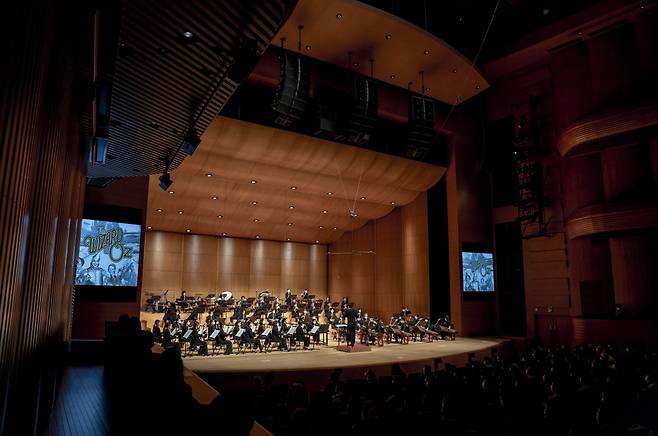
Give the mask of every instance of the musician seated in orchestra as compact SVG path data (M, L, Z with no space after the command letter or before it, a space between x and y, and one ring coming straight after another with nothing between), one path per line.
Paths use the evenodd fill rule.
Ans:
M349 302L347 297L343 297L341 301L341 302L340 306L342 311L345 310L345 309Z
M291 306L293 301L291 291L291 289L287 288L289 289L286 289L284 297L286 305L290 307Z
M296 329L294 334L290 338L290 342L291 346L295 346L297 340L303 343L303 347L306 351L310 344L309 338L306 336L303 322L299 322Z
M241 328L245 330L244 331L240 338L240 344L250 346L253 348L258 348L261 353L263 348L261 343L255 335L250 322L244 321Z
M313 316L311 320L307 323L306 328L306 329L310 334L311 330L315 327L318 327L318 331L319 329L319 323L317 317L318 316ZM320 334L321 333L317 332L312 335L314 343L317 344L320 342Z
M402 308L401 312L402 316L406 318L407 316L411 314L411 312L406 305Z
M162 333L160 327L160 320L155 320L154 325L152 329L153 338L155 343L161 343L162 341Z
M208 355L208 350L206 342L204 341L205 333L205 329L201 327L196 320L190 327L192 331L190 338L190 349L198 351L199 355Z
M288 329L282 319L278 319L277 321L273 323L271 336L273 341L278 343L278 348L281 352L288 349L288 345L287 341L285 337L285 333Z
M304 300L306 300L310 298L308 289L304 289L302 293L301 299Z
M209 331L209 334L213 334L215 330L219 330L215 338L215 343L217 347L225 347L224 355L228 355L232 354L232 347L233 347L232 343L228 338L226 334L223 329L223 325L217 320L213 320L212 323L212 331Z

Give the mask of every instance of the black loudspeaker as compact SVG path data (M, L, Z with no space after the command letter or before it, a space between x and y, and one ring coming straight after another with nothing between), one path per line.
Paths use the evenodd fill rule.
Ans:
M257 41L253 39L246 39L241 45L235 55L233 63L230 66L227 73L228 78L234 82L238 83L238 84L245 80L260 59L260 54L258 51Z
M293 122L302 119L308 103L310 86L309 79L310 75L307 61L297 54L286 52L280 56L280 80L272 107L277 114L274 122L285 127L291 126Z
M182 152L190 157L194 153L201 141L197 133L196 129L192 129L186 136L183 141L181 148Z
M433 99L412 95L410 100L409 119L407 140L405 153L407 157L415 159L421 159L426 156L436 140L436 133L434 129L435 119L435 111Z
M367 77L354 75L352 82L352 106L346 129L346 141L361 146L368 143L375 128L377 120L378 98L378 91L376 83Z

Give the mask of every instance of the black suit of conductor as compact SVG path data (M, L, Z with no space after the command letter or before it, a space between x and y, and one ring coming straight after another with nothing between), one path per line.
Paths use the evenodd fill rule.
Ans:
M348 304L344 312L344 317L346 318L347 330L347 346L354 346L356 333L357 321L358 312L355 310Z

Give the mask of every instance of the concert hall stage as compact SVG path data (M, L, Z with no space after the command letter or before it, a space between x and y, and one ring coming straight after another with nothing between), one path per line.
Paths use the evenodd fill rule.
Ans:
M491 355L491 349L496 348L501 351L507 340L500 338L465 338L459 337L454 341L437 340L431 343L386 344L382 347L371 347L371 352L345 353L335 349L335 342L330 342L330 346L321 346L314 349L287 352L253 353L249 352L240 355L192 356L184 358L184 366L196 373L218 390L233 386L251 385L254 376L273 372L274 384L286 384L302 380L310 390L320 390L329 379L329 374L336 368L343 368L343 380L362 378L365 370L371 369L379 376L389 376L391 364L398 363L406 373L421 372L425 365L430 365L434 370L441 363L464 364L471 352L479 359Z

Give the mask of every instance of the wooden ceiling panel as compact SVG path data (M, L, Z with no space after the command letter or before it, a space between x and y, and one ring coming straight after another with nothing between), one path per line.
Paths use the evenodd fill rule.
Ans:
M171 175L174 182L170 188L173 194L160 190L158 176L151 176L147 224L157 230L217 235L225 234L236 237L271 239L329 243L339 238L343 232L359 228L369 221L386 215L396 206L409 203L439 180L445 172L445 168L251 123L218 116L202 137L202 141L194 155L187 158ZM351 209L357 216L351 216Z
M406 90L410 81L412 90L421 93L420 71L424 72L425 93L431 97L449 104L458 104L478 94L490 85L468 59L442 40L418 27L396 16L355 0L300 0L290 17L276 35L274 42L286 37L286 48L295 49L298 41L298 26L303 25L302 44L304 55L345 68L348 61L348 52L352 52L350 68L362 74L370 76L370 59L374 59L373 74L375 78Z

